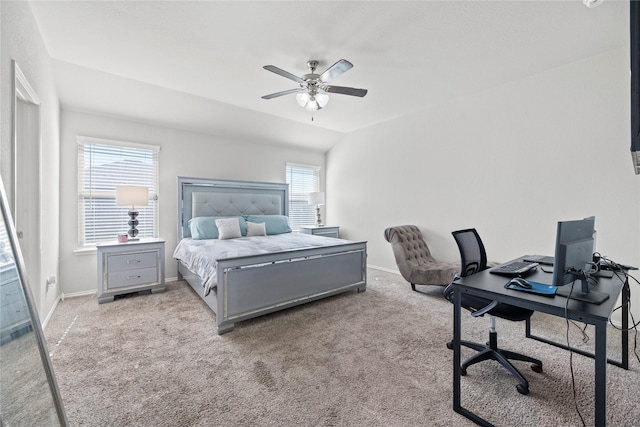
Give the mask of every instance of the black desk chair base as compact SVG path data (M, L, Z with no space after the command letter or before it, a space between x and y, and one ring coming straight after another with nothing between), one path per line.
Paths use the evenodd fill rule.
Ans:
M518 353L497 348L497 332L490 332L490 340L485 345L468 341L461 341L461 345L479 352L466 360L461 366L461 376L467 375L467 367L486 360L495 360L508 370L519 382L516 386L517 391L524 395L529 394L529 383L514 365L509 360L517 360L532 363L531 368L534 372L539 373L543 372L542 363L540 360ZM453 342L448 342L446 348L453 349Z

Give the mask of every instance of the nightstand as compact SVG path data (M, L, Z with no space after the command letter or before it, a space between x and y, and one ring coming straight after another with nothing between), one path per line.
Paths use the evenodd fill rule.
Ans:
M97 292L98 302L101 303L113 301L115 295L148 290L153 293L165 291L164 239L140 239L142 240L123 243L113 242L97 244Z
M339 226L300 226L300 232L304 234L318 235L321 236L337 238L339 237Z

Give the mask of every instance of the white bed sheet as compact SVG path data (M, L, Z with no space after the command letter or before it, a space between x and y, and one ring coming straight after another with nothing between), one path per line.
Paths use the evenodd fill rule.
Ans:
M245 237L225 240L214 239L198 240L187 238L181 240L174 251L173 257L181 262L200 277L204 283L206 296L216 285L216 279L217 261L222 259L264 254L316 247L335 246L352 243L348 240L298 233L286 233L278 235Z

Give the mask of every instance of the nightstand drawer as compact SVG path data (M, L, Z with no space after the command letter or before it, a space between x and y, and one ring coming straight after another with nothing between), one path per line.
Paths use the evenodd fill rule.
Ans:
M14 324L19 322L28 320L29 316L28 308L23 300L19 301L14 301L13 303L6 305L3 304L1 316L0 326L4 329Z
M142 252L119 255L109 255L107 263L107 272L110 273L122 271L142 269L151 268L155 269L157 265L157 251L151 251L149 252Z
M329 237L336 238L338 238L338 230L333 228L330 230L321 230L323 231L318 230L314 231L313 235Z
M149 268L123 271L109 272L107 278L107 285L108 289L118 288L158 282L158 271L156 267Z
M17 280L15 280L9 283L3 283L0 287L0 306L3 306L11 304L17 301L22 301L24 298L20 284Z
M300 232L304 234L308 234L327 237L335 238L339 238L339 226L300 226Z

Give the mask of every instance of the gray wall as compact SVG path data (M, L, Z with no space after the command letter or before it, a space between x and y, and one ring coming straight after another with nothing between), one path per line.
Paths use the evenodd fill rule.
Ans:
M377 125L351 134L329 152L327 158L327 216L331 223L342 226L341 232L346 238L368 240L369 264L396 270L391 248L382 235L387 226L411 223L421 227L434 256L443 260L457 260L459 256L450 231L474 226L482 236L491 260L504 261L525 253L553 254L557 221L596 215L597 250L619 262L640 266L640 177L634 175L630 157L629 54L627 49L618 49L485 91L468 95L438 108ZM634 307L640 307L640 295L636 295Z
M28 3L24 2L1 2L0 4L0 171L9 198L12 197L12 121L11 107L14 98L13 91L12 60L16 61L40 99L41 135L40 146L42 162L40 167L41 185L40 190L35 187L31 191L41 191L40 217L41 221L41 244L40 277L28 277L31 286L38 289L32 293L39 296L36 304L42 321L52 309L59 292L59 287L46 288L46 277L58 274L59 175L59 106L58 97L53 78L49 56Z
M60 251L60 285L63 292L69 294L96 290L96 252L78 254L77 153L77 135L156 145L161 147L159 159L160 176L159 209L159 235L166 240L166 277L172 278L177 276L177 266L171 255L176 246L177 224L177 176L256 181L285 182L285 163L290 162L325 166L325 154L321 152L265 144L260 141L246 141L223 138L146 124L115 118L67 110L63 108L61 115L61 182Z

